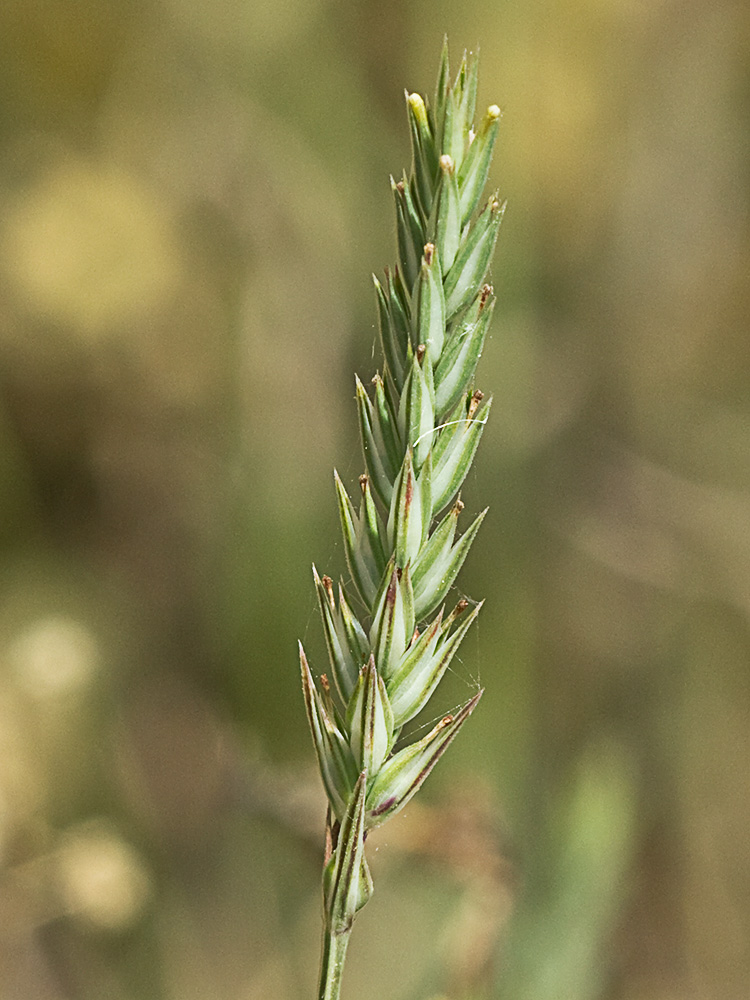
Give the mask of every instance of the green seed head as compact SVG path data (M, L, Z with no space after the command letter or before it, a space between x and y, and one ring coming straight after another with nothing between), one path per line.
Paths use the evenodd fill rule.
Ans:
M400 729L426 706L481 608L462 599L447 617L442 609L487 511L482 511L460 535L457 524L465 503L457 497L474 458L492 404L473 382L492 317L494 298L488 276L504 206L494 194L480 210L502 112L492 103L474 132L477 61L466 56L452 85L444 46L434 101L430 108L418 93L405 94L413 157L409 173L391 184L396 216L398 264L374 282L383 365L368 388L356 378L356 401L363 457L357 510L337 473L335 482L348 576L335 590L331 577L314 574L335 691L323 677L317 684L300 649L305 704L324 787L336 823L331 829L331 852L324 881L328 928L347 927L373 889L363 850L365 831L385 821L411 799L477 705L481 690L454 715L446 715L422 740L404 741Z

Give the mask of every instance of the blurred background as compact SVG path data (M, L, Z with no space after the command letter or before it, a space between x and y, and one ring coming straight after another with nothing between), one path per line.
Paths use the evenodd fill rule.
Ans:
M479 384L496 395L493 416L463 496L470 512L491 506L460 586L487 605L431 712L437 717L484 685L484 702L414 804L370 841L377 894L357 921L344 990L360 1000L747 1000L750 988L750 284L750 13L740 0L563 0L347 3L342 0L7 0L0 8L0 989L1 1000L301 1000L314 996L319 944L319 880L324 812L299 686L295 642L301 637L318 672L326 663L309 566L344 572L331 474L334 464L350 484L360 474L352 372L368 379L378 365L371 274L395 257L389 177L409 164L403 87L431 94L444 32L457 68L463 48L481 46L480 104L500 103L504 116L492 182L509 202L492 277L500 301Z

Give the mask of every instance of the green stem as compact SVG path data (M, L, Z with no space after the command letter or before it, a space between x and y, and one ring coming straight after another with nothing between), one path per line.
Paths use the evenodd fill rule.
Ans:
M322 950L318 1000L339 1000L345 958L351 932L351 926L345 931L338 933L332 932L326 922L324 929Z

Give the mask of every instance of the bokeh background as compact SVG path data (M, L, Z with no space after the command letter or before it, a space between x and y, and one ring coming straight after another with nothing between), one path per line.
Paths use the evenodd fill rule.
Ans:
M319 876L324 811L298 685L295 639L302 638L318 671L325 666L309 563L336 576L344 570L331 475L334 464L350 483L359 473L352 374L370 377L378 364L370 274L394 258L389 176L409 163L403 87L431 93L444 31L456 66L464 47L481 47L480 101L505 112L492 182L509 201L493 275L499 305L479 384L496 396L493 417L463 496L470 511L491 508L460 585L487 605L431 712L437 716L485 685L484 702L416 801L370 842L377 893L356 926L344 990L360 1000L746 1000L750 993L750 264L750 13L740 0L561 0L355 3L342 0L5 0L0 7L0 990L2 1000L294 1000L313 997L319 945Z

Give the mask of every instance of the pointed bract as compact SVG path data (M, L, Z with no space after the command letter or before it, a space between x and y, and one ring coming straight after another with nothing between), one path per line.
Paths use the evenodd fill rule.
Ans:
M337 473L334 472L338 500L339 512L347 564L359 594L366 607L371 608L377 594L385 567L385 558L383 553L377 514L373 507L367 509L367 498L363 498L363 508L360 515L356 514L349 497Z
M356 914L372 893L372 885L364 858L365 818L365 807L367 780L367 772L363 771L355 784L349 805L342 819L336 847L328 863L324 876L325 915L329 933L342 934L349 930Z
M353 694L347 710L346 720L350 735L350 746L358 767L376 775L391 749L393 741L393 714L384 683L376 668L374 656L371 656L368 662L362 669L357 686Z
M418 554L423 538L424 526L422 491L414 471L411 451L407 451L403 465L394 485L392 500L387 526L387 540L394 551L396 567L403 568Z
M439 549L435 549L432 563L428 566L415 564L413 586L416 618L419 620L433 611L446 597L454 583L487 512L485 508L455 545L448 544Z
M450 155L445 154L440 157L441 178L436 225L436 243L439 260L444 274L449 272L453 264L459 247L462 225L459 188L456 173L455 161Z
M461 221L464 225L471 216L478 204L487 181L494 147L499 129L500 109L495 105L491 105L488 109L478 131L471 144L466 155L461 164L458 181L460 190Z
M356 766L348 742L327 713L315 686L301 643L299 647L303 690L309 723L322 779L331 807L339 819L343 818L356 778Z
M481 609L481 602L449 637L448 632L451 623L447 623L438 634L434 650L427 647L421 655L415 655L411 658L407 655L397 671L389 681L388 688L389 698L395 726L400 727L417 715L427 703L443 676L461 641Z
M434 98L435 138L438 151L442 148L442 143L444 127L445 106L450 87L449 53L447 36L445 36L443 44Z
M491 286L485 285L476 306L471 308L465 322L458 323L458 329L452 334L434 371L435 391L435 412L439 415L453 408L462 395L470 388L483 348L492 317L494 299L490 297L492 292Z
M332 671L336 688L343 702L347 702L356 684L362 664L366 661L369 648L361 628L343 599L343 591L340 590L340 606L336 608L331 582L329 577L320 578L314 565L313 571ZM348 618L345 622L344 607Z
M366 825L368 829L378 826L401 809L419 789L477 704L483 692L479 691L456 715L444 717L426 737L402 750L389 760L373 781L367 796L366 807Z
M366 661L369 650L368 640L362 625L353 613L346 596L343 586L339 584L338 592L339 600L339 612L344 633L349 648L356 663L360 665ZM343 694L341 700L345 700Z
M405 345L401 348L400 337L401 330L396 325L391 314L390 302L383 287L377 277L373 275L378 311L379 330L381 343L385 359L399 386L403 386L404 372L404 365L402 357L405 352Z
M405 176L398 182L391 179L392 189L396 205L397 225L397 238L399 253L399 260L407 285L412 286L417 277L424 245L426 241L424 227L420 212L412 198L408 181Z
M375 491L384 506L389 507L393 488L392 472L389 466L389 460L382 437L376 433L373 420L373 409L372 404L363 385L357 377L356 387L361 439L364 460L370 480Z
M444 551L450 551L455 534L458 517L464 505L459 499L433 530L422 546L418 555L411 567L412 583L416 596L417 590L421 592L429 588L429 583L424 583L424 578L429 576L433 566L444 558ZM422 619L427 612L416 611L419 602L415 599L415 612L418 620Z
M415 346L424 345L429 351L434 363L439 358L444 339L446 316L446 307L443 289L443 280L440 260L434 244L428 242L425 246L418 280L416 284L416 304L413 316Z
M446 306L446 314L448 321L469 304L484 281L493 255L499 227L504 211L504 206L493 196L475 223L463 237L453 265L445 280L444 287Z
M386 682L396 669L413 635L415 623L413 594L408 567L401 571L393 567L387 586L383 589L375 611L369 637L378 671Z
M456 82L455 89L460 98L459 103L459 113L464 137L467 141L471 131L475 114L478 83L478 58L468 60L465 53Z
M483 398L481 392L475 392L468 404L468 409L462 402L445 423L433 451L432 508L434 513L441 511L445 505L451 501L462 484L468 472L488 417L492 399L482 402Z
M413 449L413 458L415 470L420 469L430 452L434 437L435 414L434 403L434 383L429 351L425 350L412 358L412 366L404 386L397 421L398 430L405 443Z
M414 283L419 267L419 254L416 248L410 232L409 221L405 201L405 190L402 184L396 183L391 177L391 183L395 201L398 251L400 265L409 283Z
M438 155L429 122L426 107L421 96L415 93L406 94L406 102L412 137L413 165L421 204L424 208L431 203L438 170Z

